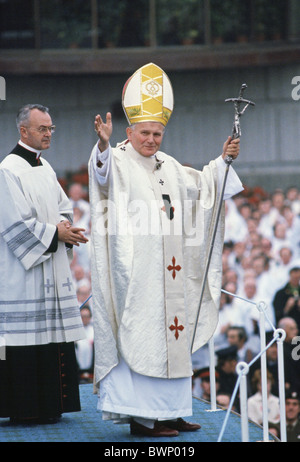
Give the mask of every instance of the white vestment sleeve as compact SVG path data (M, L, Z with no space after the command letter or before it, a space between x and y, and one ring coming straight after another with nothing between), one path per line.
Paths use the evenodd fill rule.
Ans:
M22 264L26 270L38 264L43 260L49 259L50 255L46 253L55 233L56 229L55 225L41 222L37 220L26 200L17 179L8 170L0 169L0 234L8 246L15 256Z
M98 142L94 147L92 151L92 163L97 179L97 180L101 186L103 186L107 185L109 177L110 170L111 154L111 148L110 144L109 146L105 151L101 152L98 147ZM99 162L103 165L100 167L98 166Z
M242 191L244 189L242 184L238 176L232 166L229 169L223 198L224 200L228 199ZM217 166L218 176L218 182L219 190L221 190L223 183L224 176L226 169L227 165L221 155L215 161Z

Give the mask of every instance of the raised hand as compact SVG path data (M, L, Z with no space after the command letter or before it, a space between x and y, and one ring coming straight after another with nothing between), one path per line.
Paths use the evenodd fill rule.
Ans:
M99 141L98 146L100 151L102 152L107 149L109 145L109 141L111 136L113 127L112 124L112 117L110 112L109 111L106 115L106 122L103 121L101 115L98 114L95 118L95 122L94 123L95 127L95 131L96 131L99 138Z

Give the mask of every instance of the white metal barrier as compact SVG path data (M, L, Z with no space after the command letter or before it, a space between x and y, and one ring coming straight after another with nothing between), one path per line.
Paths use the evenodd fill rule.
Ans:
M247 402L248 398L247 389L247 375L251 366L260 358L261 364L262 395L263 409L263 441L269 441L269 435L267 381L267 367L266 352L271 345L277 341L278 371L279 391L280 413L280 440L286 443L286 425L285 402L284 354L283 353L283 345L286 335L284 330L275 328L267 315L265 302L256 303L232 293L222 290L222 292L241 299L245 302L256 305L259 312L260 346L262 350L248 364L245 362L239 362L236 367L237 379L219 436L217 442L221 442L235 401L238 390L240 390L241 435L242 442L249 442L249 426ZM216 399L215 359L214 339L211 338L209 342L210 370L211 398L211 411L218 411ZM267 319L272 328L273 332L273 338L266 346L266 335L265 322Z

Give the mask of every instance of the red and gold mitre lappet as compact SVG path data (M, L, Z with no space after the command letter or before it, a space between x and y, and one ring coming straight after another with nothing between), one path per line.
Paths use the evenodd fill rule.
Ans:
M169 79L165 72L159 67L153 63L149 63L139 69L129 78L124 86L122 96L122 105L128 121L130 125L141 122L159 122L166 126L172 113L174 104L173 90Z

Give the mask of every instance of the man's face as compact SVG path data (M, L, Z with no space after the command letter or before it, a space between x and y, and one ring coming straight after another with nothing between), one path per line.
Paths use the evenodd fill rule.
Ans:
M33 148L39 150L44 150L50 148L51 138L52 134L49 128L52 126L52 121L50 115L41 111L37 109L32 109L30 112L30 116L28 121L22 126L20 128L21 141ZM44 131L45 129L48 128L48 130Z
M275 342L268 348L266 353L267 357L268 360L273 361L277 361L277 343Z
M127 127L127 136L132 145L137 152L146 157L154 155L159 149L163 138L164 130L163 125L157 122L143 122L137 124L132 127Z
M230 345L238 345L239 343L239 336L237 331L233 330L228 330L227 335L227 339Z
M298 332L298 330L297 323L293 321L295 320L290 319L285 325L284 329L286 333L286 337L285 341L287 342L291 342L293 338L297 336Z
M228 373L226 374L234 373L236 369L237 361L236 359L227 359L224 363L222 368L223 372Z
M299 285L300 279L300 270L292 270L290 274L290 283L295 287Z
M286 410L286 417L287 421L292 421L296 420L300 411L300 405L298 400L296 399L287 399L285 404Z

